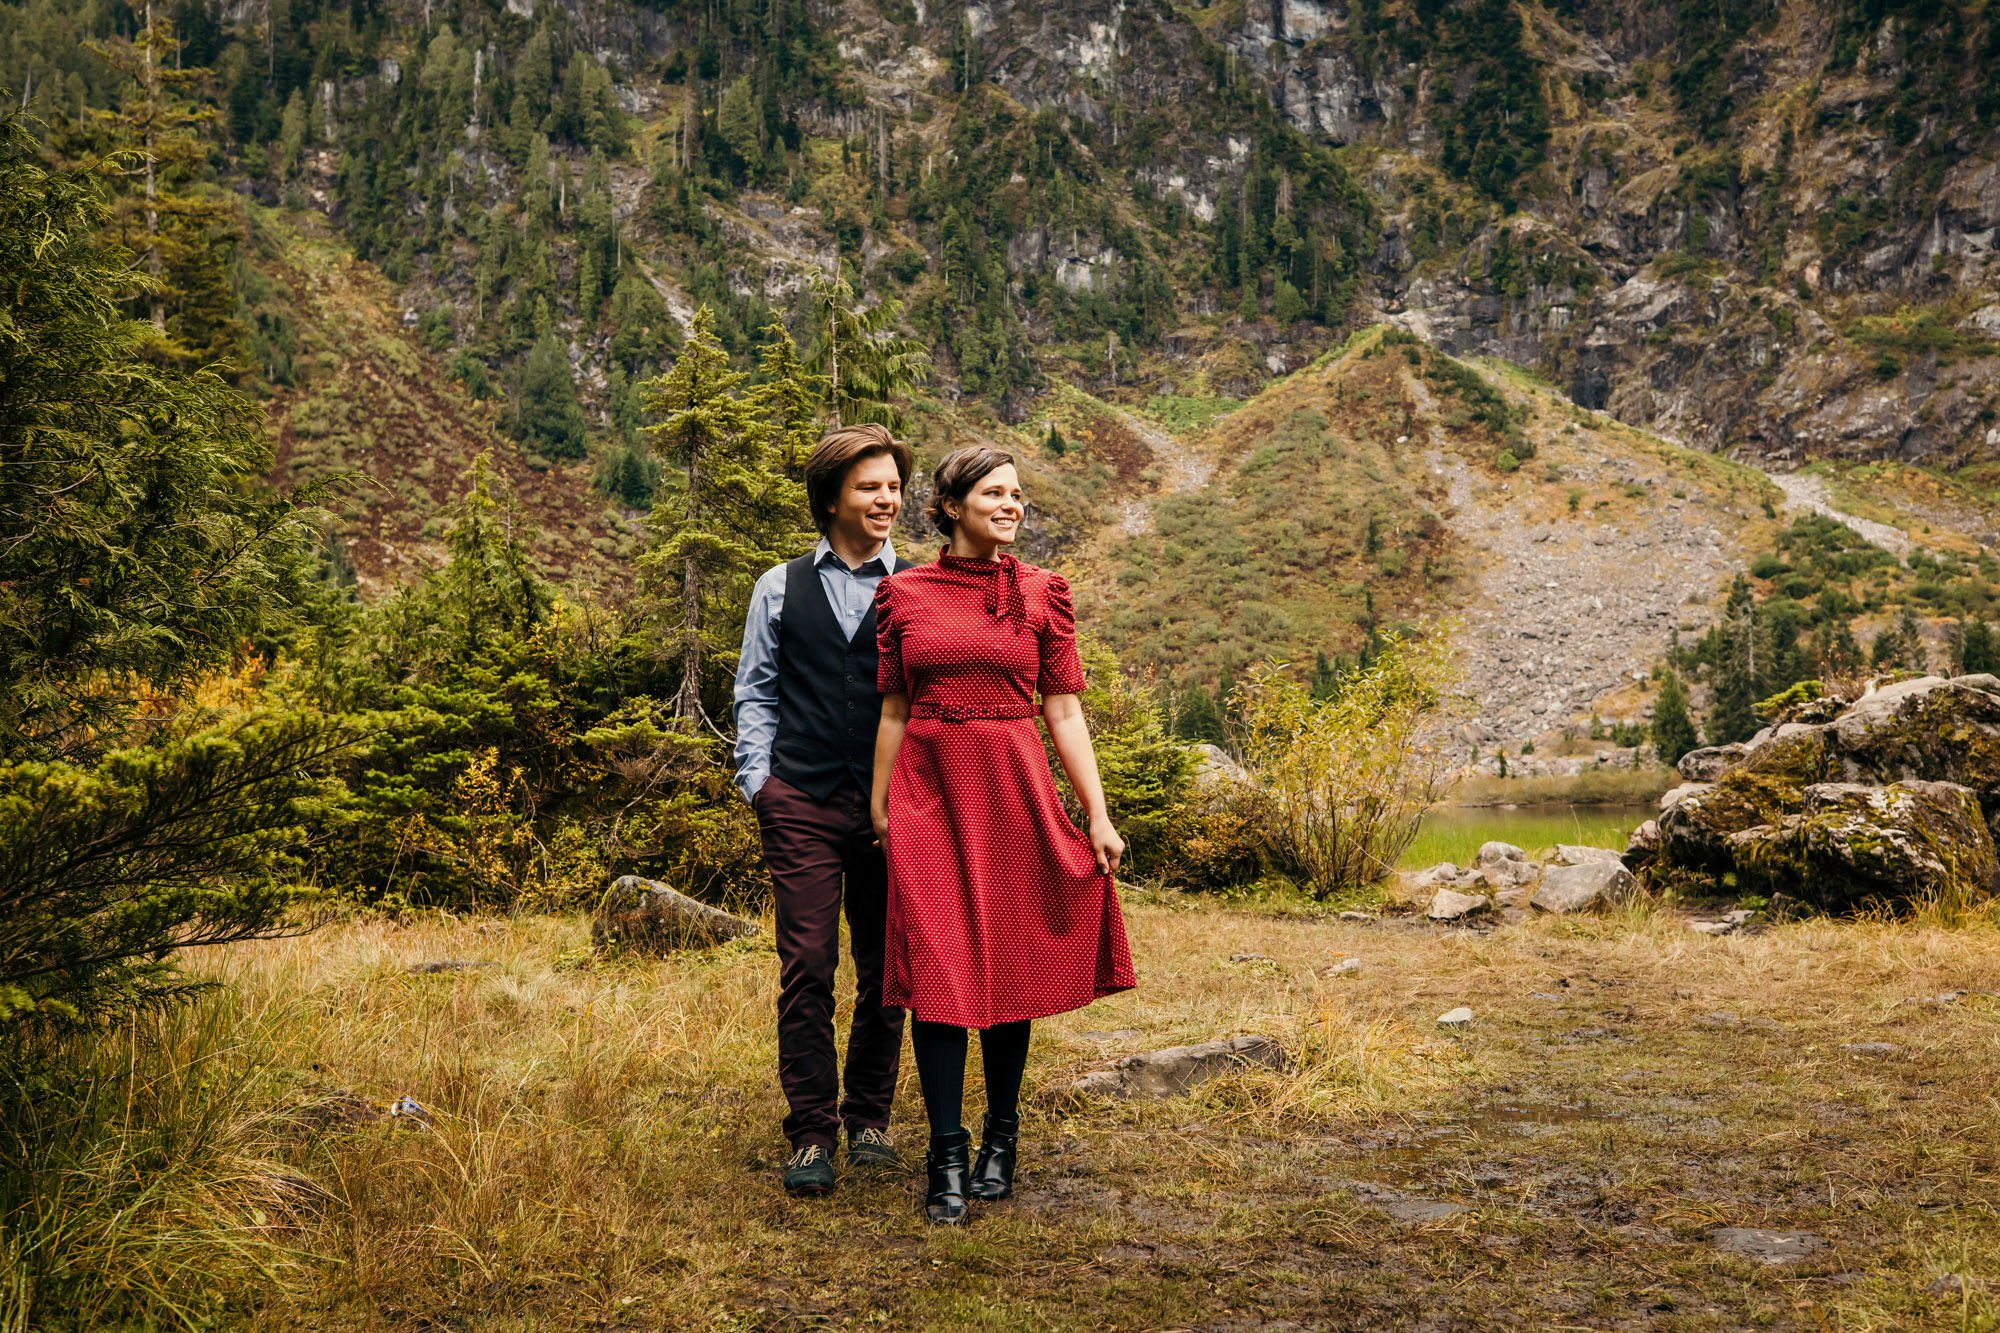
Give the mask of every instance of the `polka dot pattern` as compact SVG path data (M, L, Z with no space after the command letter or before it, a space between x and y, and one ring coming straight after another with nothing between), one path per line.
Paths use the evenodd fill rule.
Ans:
M907 694L915 710L948 716L912 715L891 776L888 800L890 882L884 1004L909 1008L918 1020L979 1028L1066 1012L1136 984L1113 879L1098 870L1092 847L1064 812L1033 717L965 717L966 712L1028 713L1035 694L1078 693L1084 684L1068 584L1062 577L1003 555L992 563L940 555L939 560L885 578L876 593L880 691Z

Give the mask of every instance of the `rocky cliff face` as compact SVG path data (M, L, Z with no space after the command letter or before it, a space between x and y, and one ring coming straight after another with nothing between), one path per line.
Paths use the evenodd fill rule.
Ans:
M917 9L895 25L856 2L839 11L852 36L841 50L884 80L874 91L905 108L972 69L1026 108L1054 110L1099 142L1143 132L1150 144L1130 183L1176 200L1197 220L1239 207L1257 130L1243 99L1261 99L1298 133L1343 149L1342 161L1364 182L1371 215L1357 312L1387 316L1457 352L1491 353L1538 368L1579 402L1709 449L1781 465L1822 457L1895 457L1957 467L2000 451L2000 272L1992 249L2000 223L2000 133L1993 128L1995 18L1801 0L1698 6L1608 0L1414 7L1373 0L1244 0L1195 12L1155 3L992 3ZM1122 259L1083 233L1036 237L1009 252L1013 268L1047 270L1073 289Z

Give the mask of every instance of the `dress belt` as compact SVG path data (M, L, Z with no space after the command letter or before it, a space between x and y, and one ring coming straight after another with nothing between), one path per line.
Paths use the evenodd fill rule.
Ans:
M1039 710L1028 704L958 704L917 702L911 705L911 717L928 718L952 722L962 722L975 719L988 720L1014 720L1034 718Z

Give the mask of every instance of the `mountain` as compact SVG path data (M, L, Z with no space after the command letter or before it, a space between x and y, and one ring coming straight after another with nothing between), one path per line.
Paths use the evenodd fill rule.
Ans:
M650 488L637 386L670 360L698 303L743 365L773 311L809 342L800 299L808 273L846 263L867 300L897 297L936 360L910 429L926 456L973 439L1024 452L1040 497L1028 551L1109 579L1094 620L1132 664L1207 682L1264 654L1351 656L1398 623L1455 613L1473 645L1480 726L1510 738L1589 707L1640 706L1630 676L1706 625L1728 574L1776 549L1788 496L1901 532L1907 555L1955 551L1976 581L2000 468L2000 12L1968 0L1350 0L1233 0L1201 8L1155 3L627 3L623 0L181 0L169 9L24 0L0 5L0 81L42 118L51 154L73 160L128 146L139 123L178 125L162 182L208 209L195 221L143 224L136 178L120 177L122 239L170 280L161 322L186 347L224 347L270 410L284 484L347 468L370 478L333 535L364 586L387 586L436 560L440 513L475 453L491 451L551 573L620 588ZM1986 601L1922 602L1933 635ZM167 87L136 76L148 12ZM1821 466L1778 492L1754 470ZM1899 564L1895 586L1959 587Z

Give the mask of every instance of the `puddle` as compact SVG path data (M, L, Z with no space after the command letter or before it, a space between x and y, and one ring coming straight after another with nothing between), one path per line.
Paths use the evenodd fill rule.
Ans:
M1514 1133L1531 1135L1551 1132L1565 1126L1587 1123L1616 1121L1627 1118L1627 1112L1596 1108L1587 1105L1577 1106L1531 1104L1489 1106L1474 1113L1467 1125L1469 1132L1476 1136L1487 1130L1504 1129Z

